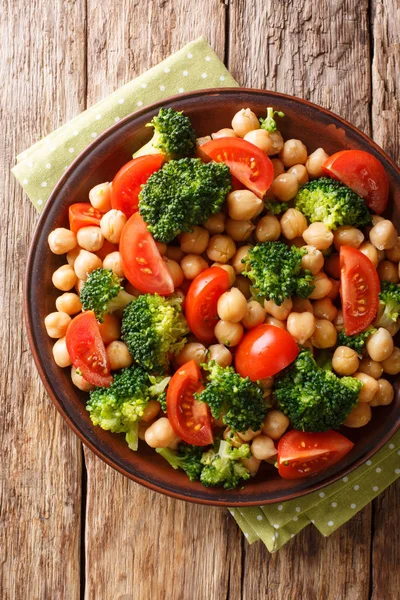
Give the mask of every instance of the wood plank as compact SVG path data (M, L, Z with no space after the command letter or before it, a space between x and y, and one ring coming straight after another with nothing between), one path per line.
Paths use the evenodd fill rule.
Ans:
M80 594L80 518L81 447L77 439L58 414L44 390L33 363L23 323L22 294L27 252L37 219L37 214L10 173L16 154L67 119L85 108L82 99L85 86L84 31L85 23L84 0L68 3L19 3L14 0L3 3L0 13L0 33L2 41L2 59L0 63L2 140L0 198L1 208L0 330L2 365L0 416L1 431L0 520L0 541L1 553L0 596L3 600L52 598L56 600L77 599Z
M173 500L147 490L128 480L105 465L89 451L85 450L87 473L86 551L86 595L87 600L106 598L141 599L201 600L215 598L240 599L241 544L242 535L226 510L198 506ZM95 0L88 0L88 104L92 104L135 76L141 73L198 36L204 34L222 59L224 51L225 6L218 0L195 1L175 0L170 2L145 0L138 2L117 1L105 8Z

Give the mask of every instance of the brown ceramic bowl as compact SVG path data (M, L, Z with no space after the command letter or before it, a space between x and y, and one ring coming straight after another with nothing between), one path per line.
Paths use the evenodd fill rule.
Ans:
M203 487L200 483L191 483L183 472L173 470L166 461L143 443L136 454L129 450L122 435L112 434L92 425L85 407L87 395L72 385L68 368L64 370L55 365L52 355L53 341L47 336L43 322L46 315L55 310L55 300L59 292L52 286L51 277L53 271L65 261L65 257L54 256L49 250L46 237L55 227L68 226L67 212L70 204L87 200L89 190L98 183L112 180L117 171L151 135L145 125L164 104L183 111L189 116L198 135L203 136L224 127L229 127L233 115L242 107L250 107L259 116L264 115L267 106L273 106L285 112L286 117L280 121L279 126L285 138L300 138L311 152L321 146L330 154L343 149L356 148L368 151L377 157L384 165L390 181L391 197L387 213L400 231L400 174L398 169L379 147L353 126L326 110L303 100L276 93L246 89L217 89L184 94L152 105L127 117L98 137L74 162L59 181L40 218L32 244L27 267L25 295L25 313L30 342L37 367L51 398L65 419L85 444L107 463L131 479L152 489L177 498L211 505L232 506L250 506L288 500L318 489L344 476L373 455L396 432L400 422L400 404L399 381L395 382L396 392L395 400L390 406L374 408L372 421L360 430L344 428L344 434L355 442L354 449L340 462L327 471L308 479L288 481L279 477L276 469L265 463L255 478L246 483L244 489L228 491Z

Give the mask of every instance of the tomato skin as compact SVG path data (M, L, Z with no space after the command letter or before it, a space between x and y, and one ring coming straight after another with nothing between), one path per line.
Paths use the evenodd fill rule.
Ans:
M307 477L320 472L335 464L343 458L354 447L354 443L349 440L338 432L331 430L321 433L311 433L292 430L287 433L279 440L278 447L278 468L280 476L285 479L297 479Z
M110 373L110 366L109 362L96 318L93 311L86 311L77 315L69 324L66 335L66 341L67 349L73 365L77 369L79 369L84 379L93 385L101 387L109 387L113 380L113 378Z
M90 226L100 226L100 221L103 215L99 210L95 208L89 203L84 202L82 203L75 203L69 207L69 216L70 230L76 233L80 228Z
M299 349L293 337L286 331L278 327L267 324L262 324L255 327L246 333L237 348L235 358L235 367L237 372L243 377L249 377L253 382L274 375L286 367L295 360L299 352Z
M342 305L344 327L346 335L354 335L366 329L373 321L377 313L379 304L380 280L375 267L368 257L358 250L352 247L340 246L340 258L341 280L340 293Z
M119 245L119 249L122 267L126 277L133 286L143 293L157 293L163 296L170 296L174 291L174 284L171 276L168 271L167 267L158 250L155 242L140 214L136 212L129 219L123 228Z
M388 201L389 189L389 181L383 165L371 154L367 152L359 150L343 150L332 155L323 165L323 171L333 178L339 180L350 188L363 198L370 209L380 215L385 209Z
M160 154L146 155L138 157L130 161L122 167L114 177L111 188L111 204L113 209L117 209L125 213L128 218L138 210L139 199L138 197L143 185L146 183L151 174L160 169L164 162L164 157Z
M229 166L232 175L250 190L254 192L258 197L262 198L270 186L274 177L274 171L272 163L268 156L257 147L249 142L239 138L219 138L210 141L201 146L202 152L207 155L213 160L217 162L223 162Z
M191 283L185 301L185 316L191 331L200 341L206 344L212 343L215 339L214 330L218 321L217 308L217 303L220 296L229 289L230 285L228 273L223 269L219 267L211 267L200 273Z
M187 443L199 446L206 446L213 443L213 434L211 424L211 415L207 404L197 401L192 394L203 391L203 388L200 369L193 359L177 370L171 379L167 389L167 412L168 418L177 436Z

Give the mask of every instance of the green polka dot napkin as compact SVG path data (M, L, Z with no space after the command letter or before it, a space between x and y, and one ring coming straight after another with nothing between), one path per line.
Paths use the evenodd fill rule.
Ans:
M183 92L214 87L233 87L238 85L210 47L204 38L199 38L151 69L73 119L19 155L13 173L36 208L40 211L58 180L75 157L99 134L122 118L151 103ZM318 492L304 496L297 500L255 508L234 509L230 510L250 544L260 538L271 552L276 551L309 523L313 523L326 537L347 521L396 479L400 474L400 431L374 457L350 475Z

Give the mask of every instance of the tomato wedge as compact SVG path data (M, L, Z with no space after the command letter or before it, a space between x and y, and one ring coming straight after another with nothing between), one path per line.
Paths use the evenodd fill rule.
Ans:
M214 332L215 326L218 322L217 307L217 303L220 296L229 289L230 285L228 273L223 269L219 267L210 267L198 275L192 282L189 288L185 301L185 315L190 329L195 336L203 343L209 344L215 339Z
M68 327L66 335L66 341L67 349L73 365L77 369L79 369L84 379L93 385L101 387L109 387L113 379L110 373L110 366L109 362L96 318L93 311L87 311L79 314L72 320Z
M102 213L97 209L93 207L90 203L75 203L69 207L69 216L70 230L76 233L80 228L88 226L100 226L100 221L102 217Z
M303 478L321 472L341 460L353 447L354 443L349 440L338 432L330 430L323 433L313 433L297 431L292 430L284 435L280 440L278 444L278 468L280 476L285 479L294 479Z
M217 162L223 162L229 166L232 174L236 178L245 186L259 197L262 198L270 186L274 177L274 171L272 163L268 156L257 147L249 142L239 138L220 138L210 141L201 146L201 150L213 160Z
M340 251L341 284L340 291L342 304L344 328L346 335L354 335L362 331L371 324L377 314L379 303L380 282L378 274L375 267L369 258L361 252L353 247L341 246Z
M202 391L203 388L200 369L195 361L191 360L177 370L171 379L167 391L167 397L166 401L168 418L176 434L184 441L189 444L200 446L206 446L213 443L213 434L211 424L211 417L208 404L197 401L194 397L194 393Z
M298 355L299 349L293 337L286 331L276 326L265 324L261 324L247 332L238 346L235 357L235 367L237 372L243 377L248 377L253 381L269 377L277 373L289 365Z
M174 291L174 283L165 263L162 258L158 250L155 242L140 214L136 212L129 218L122 231L119 247L121 258L122 267L126 277L133 286L143 293L157 293L163 296L171 295Z
M147 181L151 174L159 170L164 162L164 156L160 154L146 155L138 157L130 161L121 168L116 175L113 180L111 188L111 202L112 208L117 209L124 212L128 218L138 210L139 194L143 186Z
M339 180L349 187L365 200L368 207L373 211L379 214L385 210L388 201L389 189L389 181L383 165L371 154L367 152L359 150L345 150L336 153L329 157L322 167L325 172L333 178Z

